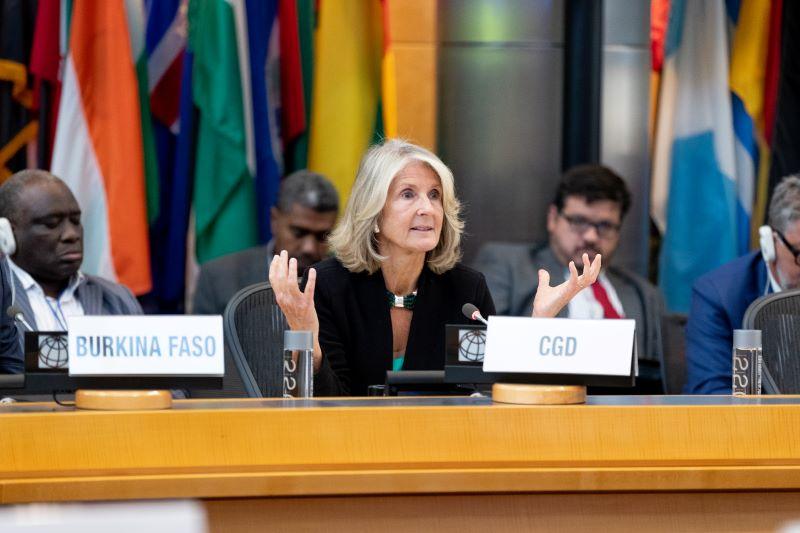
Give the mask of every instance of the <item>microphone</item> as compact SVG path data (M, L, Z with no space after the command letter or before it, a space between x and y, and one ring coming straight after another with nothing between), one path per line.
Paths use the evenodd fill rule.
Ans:
M17 322L21 323L27 330L33 332L34 330L30 325L25 319L21 308L15 305L11 305L13 306L8 307L6 311L7 315Z
M474 304L470 303L465 303L462 307L462 312L468 319L479 321L488 326L488 322L481 314L478 308Z

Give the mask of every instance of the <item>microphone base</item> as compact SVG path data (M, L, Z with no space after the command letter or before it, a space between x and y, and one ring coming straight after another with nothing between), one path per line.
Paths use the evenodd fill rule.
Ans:
M78 389L75 395L75 405L77 409L96 410L125 411L134 410L155 410L168 409L172 407L172 397L170 391L166 390L86 390Z
M586 402L586 386L578 385L539 385L504 383L495 383L492 388L492 401L498 403L529 405L558 405L581 404Z

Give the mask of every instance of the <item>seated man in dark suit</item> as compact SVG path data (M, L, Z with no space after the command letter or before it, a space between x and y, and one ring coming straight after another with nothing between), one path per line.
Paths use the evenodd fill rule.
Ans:
M79 270L83 259L83 228L81 222L81 210L73 194L62 180L43 170L25 170L12 175L0 188L0 217L9 218L17 248L10 258L15 287L15 305L20 307L28 324L38 331L67 331L67 317L77 315L113 315L142 314L140 304L126 287L98 277L85 274ZM13 371L23 372L21 355ZM20 344L23 338L24 327L18 324Z
M595 165L573 167L562 177L547 216L548 244L489 243L482 247L473 266L485 275L498 315L530 316L532 302L537 290L539 268L551 273L551 284L564 282L570 260L580 264L579 258L586 252L592 260L598 254L602 254L603 268L597 282L576 295L558 316L587 319L608 318L631 318L636 320L637 341L639 353L639 377L636 392L661 392L660 363L662 350L660 318L663 312L663 300L657 289L645 279L627 270L610 265L618 245L621 223L631 204L630 192L622 178L606 167Z
M8 269L3 258L0 263L0 306L2 309L2 317L0 317L0 374L8 374L21 372L20 366L21 358L21 347L18 341L18 333L14 321L6 312L8 308L12 306L12 296L10 280L8 274Z
M276 251L287 250L289 256L297 258L299 271L303 272L310 266L327 256L327 237L337 218L339 205L338 194L332 183L323 176L307 170L300 170L289 175L281 182L276 205L270 209L270 222L273 239L265 245L217 258L202 265L195 294L192 312L196 314L222 314L229 300L240 290L250 285L267 281L269 263Z
M686 333L687 382L683 391L690 394L732 394L732 357L733 329L741 329L745 311L754 300L772 292L800 288L800 175L785 177L773 192L768 211L768 228L761 242L761 249L734 260L698 278L693 286L691 304Z

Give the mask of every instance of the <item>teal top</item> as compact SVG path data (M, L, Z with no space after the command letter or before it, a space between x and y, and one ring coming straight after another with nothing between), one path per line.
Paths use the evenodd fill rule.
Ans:
M397 371L402 370L403 365L404 361L404 355L402 356L393 358L393 366L392 370Z

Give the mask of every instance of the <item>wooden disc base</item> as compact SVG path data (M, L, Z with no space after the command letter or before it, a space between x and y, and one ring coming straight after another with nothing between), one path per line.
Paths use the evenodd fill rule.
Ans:
M586 387L577 385L537 385L502 383L495 383L492 388L492 398L494 402L512 404L537 405L561 405L586 403Z
M78 409L122 411L133 410L150 410L169 409L172 405L172 397L170 392L166 390L77 390L75 396L75 404Z

